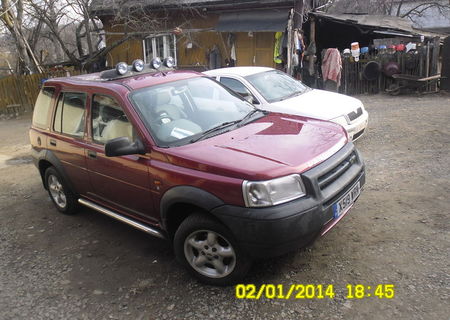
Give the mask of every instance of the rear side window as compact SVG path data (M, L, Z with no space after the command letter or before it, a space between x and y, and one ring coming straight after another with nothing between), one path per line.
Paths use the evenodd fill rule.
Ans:
M63 92L59 98L55 115L54 125L53 127L54 131L73 136L80 137L84 136L85 108L87 95L83 93Z
M44 87L40 92L37 99L34 109L33 116L33 126L44 129L47 129L49 126L49 111L51 110L52 102L52 98L55 92L55 88L49 87Z

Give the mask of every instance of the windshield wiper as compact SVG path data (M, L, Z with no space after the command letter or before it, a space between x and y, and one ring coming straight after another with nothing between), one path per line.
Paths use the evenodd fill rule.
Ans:
M189 143L193 143L203 139L209 135L211 133L222 129L237 123L241 122L242 118L237 120L225 122L209 129L203 132L199 137L191 139Z
M258 112L263 112L264 114L264 111L259 109L254 109L251 111L238 122L240 122L240 126L244 125L247 120L251 118L254 114Z
M207 137L210 133L215 132L235 124L239 124L239 126L240 126L244 125L246 121L252 117L255 113L260 112L266 113L267 112L259 109L253 109L241 119L225 122L209 129L205 131L198 137L194 138L190 140L190 143L193 143L203 139Z

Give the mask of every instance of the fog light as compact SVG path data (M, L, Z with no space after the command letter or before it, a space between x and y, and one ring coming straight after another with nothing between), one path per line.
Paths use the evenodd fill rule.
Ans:
M164 59L164 65L169 68L173 68L175 65L175 59L172 57L168 57Z
M119 75L123 75L127 73L128 71L128 66L125 62L121 62L116 65L116 70Z
M150 63L151 67L155 69L159 69L161 67L162 63L161 59L158 57L156 57L152 59Z
M144 68L144 62L142 60L138 59L137 59L135 60L134 60L132 64L133 68L133 70L137 72L141 72Z

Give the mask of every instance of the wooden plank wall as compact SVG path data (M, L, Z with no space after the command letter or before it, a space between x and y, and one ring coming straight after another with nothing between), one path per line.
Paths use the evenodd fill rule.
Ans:
M218 24L219 14L213 14L185 13L183 14L174 12L164 28L155 33L166 33L161 30L165 30L170 34L173 28L178 27L184 29L182 34L176 36L177 42L177 61L179 69L192 69L203 71L208 69L208 61L207 54L216 46L219 50L222 57L222 66L225 66L225 59L230 57L231 49L227 42L228 32L221 33L211 30ZM255 33L253 38L249 38L248 33L235 33L236 41L236 49L238 52L241 46L247 48L237 53L238 55L244 53L252 58L256 57L255 65L274 66L273 60L274 36L274 32L262 32L260 33ZM113 66L122 61L131 64L134 59L143 59L143 40L130 40L111 50L107 57L108 65ZM121 39L124 35L124 27L119 25L113 25L113 20L109 17L104 17L102 21L107 34L106 39L107 44L109 45ZM253 65L244 59L238 58L237 65ZM142 34L142 38L145 39L145 34ZM191 47L186 45L191 42ZM148 35L153 34L150 30ZM245 63L238 61L242 59ZM141 32L143 30L135 30Z
M64 71L61 72L57 72L26 75L12 75L0 79L0 113L4 112L7 106L16 104L20 105L24 108L32 109L39 92L42 80L56 77L67 76L68 74ZM78 71L71 71L69 75L77 75L81 73Z

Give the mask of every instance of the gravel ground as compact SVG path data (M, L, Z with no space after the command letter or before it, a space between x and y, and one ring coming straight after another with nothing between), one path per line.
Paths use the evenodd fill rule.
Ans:
M170 245L88 209L82 209L77 216L65 216L58 214L42 186L38 173L30 160L27 132L31 116L0 122L0 319L341 319L450 319L450 239L449 235L450 187L450 94L393 97L381 95L361 97L370 114L369 131L357 144L365 159L367 167L367 183L361 197L352 210L335 228L309 248L275 259L256 262L245 283L264 284L315 284L334 285L336 296L332 299L278 299L236 300L234 287L210 287L199 284L176 263ZM378 284L394 284L396 296L392 299L380 299L374 296L357 299L346 299L346 284L362 284L373 288Z

